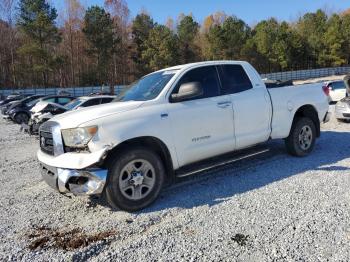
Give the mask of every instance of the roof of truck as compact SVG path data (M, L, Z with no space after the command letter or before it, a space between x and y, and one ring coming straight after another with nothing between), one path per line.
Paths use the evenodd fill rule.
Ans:
M178 70L195 66L213 65L220 64L243 64L248 63L244 61L228 60L216 60L214 61L205 61L201 62L191 63L180 65L175 66L159 70L159 72L164 71Z

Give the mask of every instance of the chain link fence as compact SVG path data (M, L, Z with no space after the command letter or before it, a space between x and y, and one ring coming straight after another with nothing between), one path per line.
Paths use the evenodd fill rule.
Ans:
M342 67L333 67L329 68L313 69L308 70L290 71L273 73L265 74L261 74L262 79L263 78L267 78L273 80L279 80L283 81L294 80L307 80L305 79L324 77L336 75L344 75L350 73L350 66L344 66Z

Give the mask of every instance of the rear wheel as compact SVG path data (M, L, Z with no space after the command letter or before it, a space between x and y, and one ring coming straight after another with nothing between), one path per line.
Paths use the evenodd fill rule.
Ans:
M302 118L296 118L293 122L290 134L285 140L285 144L288 152L292 155L296 156L301 157L308 155L313 149L315 144L316 136L316 130L315 125L311 119L304 117Z
M162 188L164 182L165 170L162 162L159 156L154 152L142 147L135 147L124 150L117 154L108 166L108 177L105 192L105 196L108 203L113 207L122 209L128 211L137 211L151 204L158 196Z
M21 112L23 113L17 113L14 118L16 123L18 124L22 124L23 123L27 124L29 120L29 116L25 113Z

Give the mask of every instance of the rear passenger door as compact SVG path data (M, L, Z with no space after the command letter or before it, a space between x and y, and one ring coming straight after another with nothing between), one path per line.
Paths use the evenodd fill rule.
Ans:
M203 89L203 95L189 100L178 102L170 102L168 105L169 116L163 119L169 119L172 129L174 143L177 153L179 164L181 166L220 154L235 150L234 149L233 116L232 105L229 95L222 95L220 92L220 84L216 67L214 66L205 66L190 70L181 77L171 93L176 95L181 84L192 82L200 82Z
M229 95L233 105L234 122L236 145L236 149L244 148L267 140L270 135L271 113L271 103L266 88L260 87L254 87L242 65L226 64L228 65L222 65L218 67L223 91L223 93Z

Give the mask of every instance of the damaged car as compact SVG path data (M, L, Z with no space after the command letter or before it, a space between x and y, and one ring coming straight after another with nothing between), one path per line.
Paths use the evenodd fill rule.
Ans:
M81 108L99 105L108 103L114 100L116 96L110 96L103 95L99 96L86 96L75 99L70 102L64 106L56 103L48 102L41 102L31 109L32 114L27 126L22 127L31 134L37 134L40 126L41 125L56 115L64 113L68 111L75 110Z
M182 177L200 171L204 162L207 169L226 164L220 156L274 139L284 139L287 152L294 156L301 157L309 155L313 150L317 138L321 135L320 124L329 121L330 117L328 99L321 89L321 84L310 84L268 89L257 72L249 63L240 61L210 61L177 66L157 71L143 77L123 90L114 102L94 108L87 108L71 111L54 117L41 126L39 132L40 148L37 153L42 176L46 183L62 194L73 195L102 195L112 207L130 211L141 210L156 200L165 184L169 184L177 177Z

